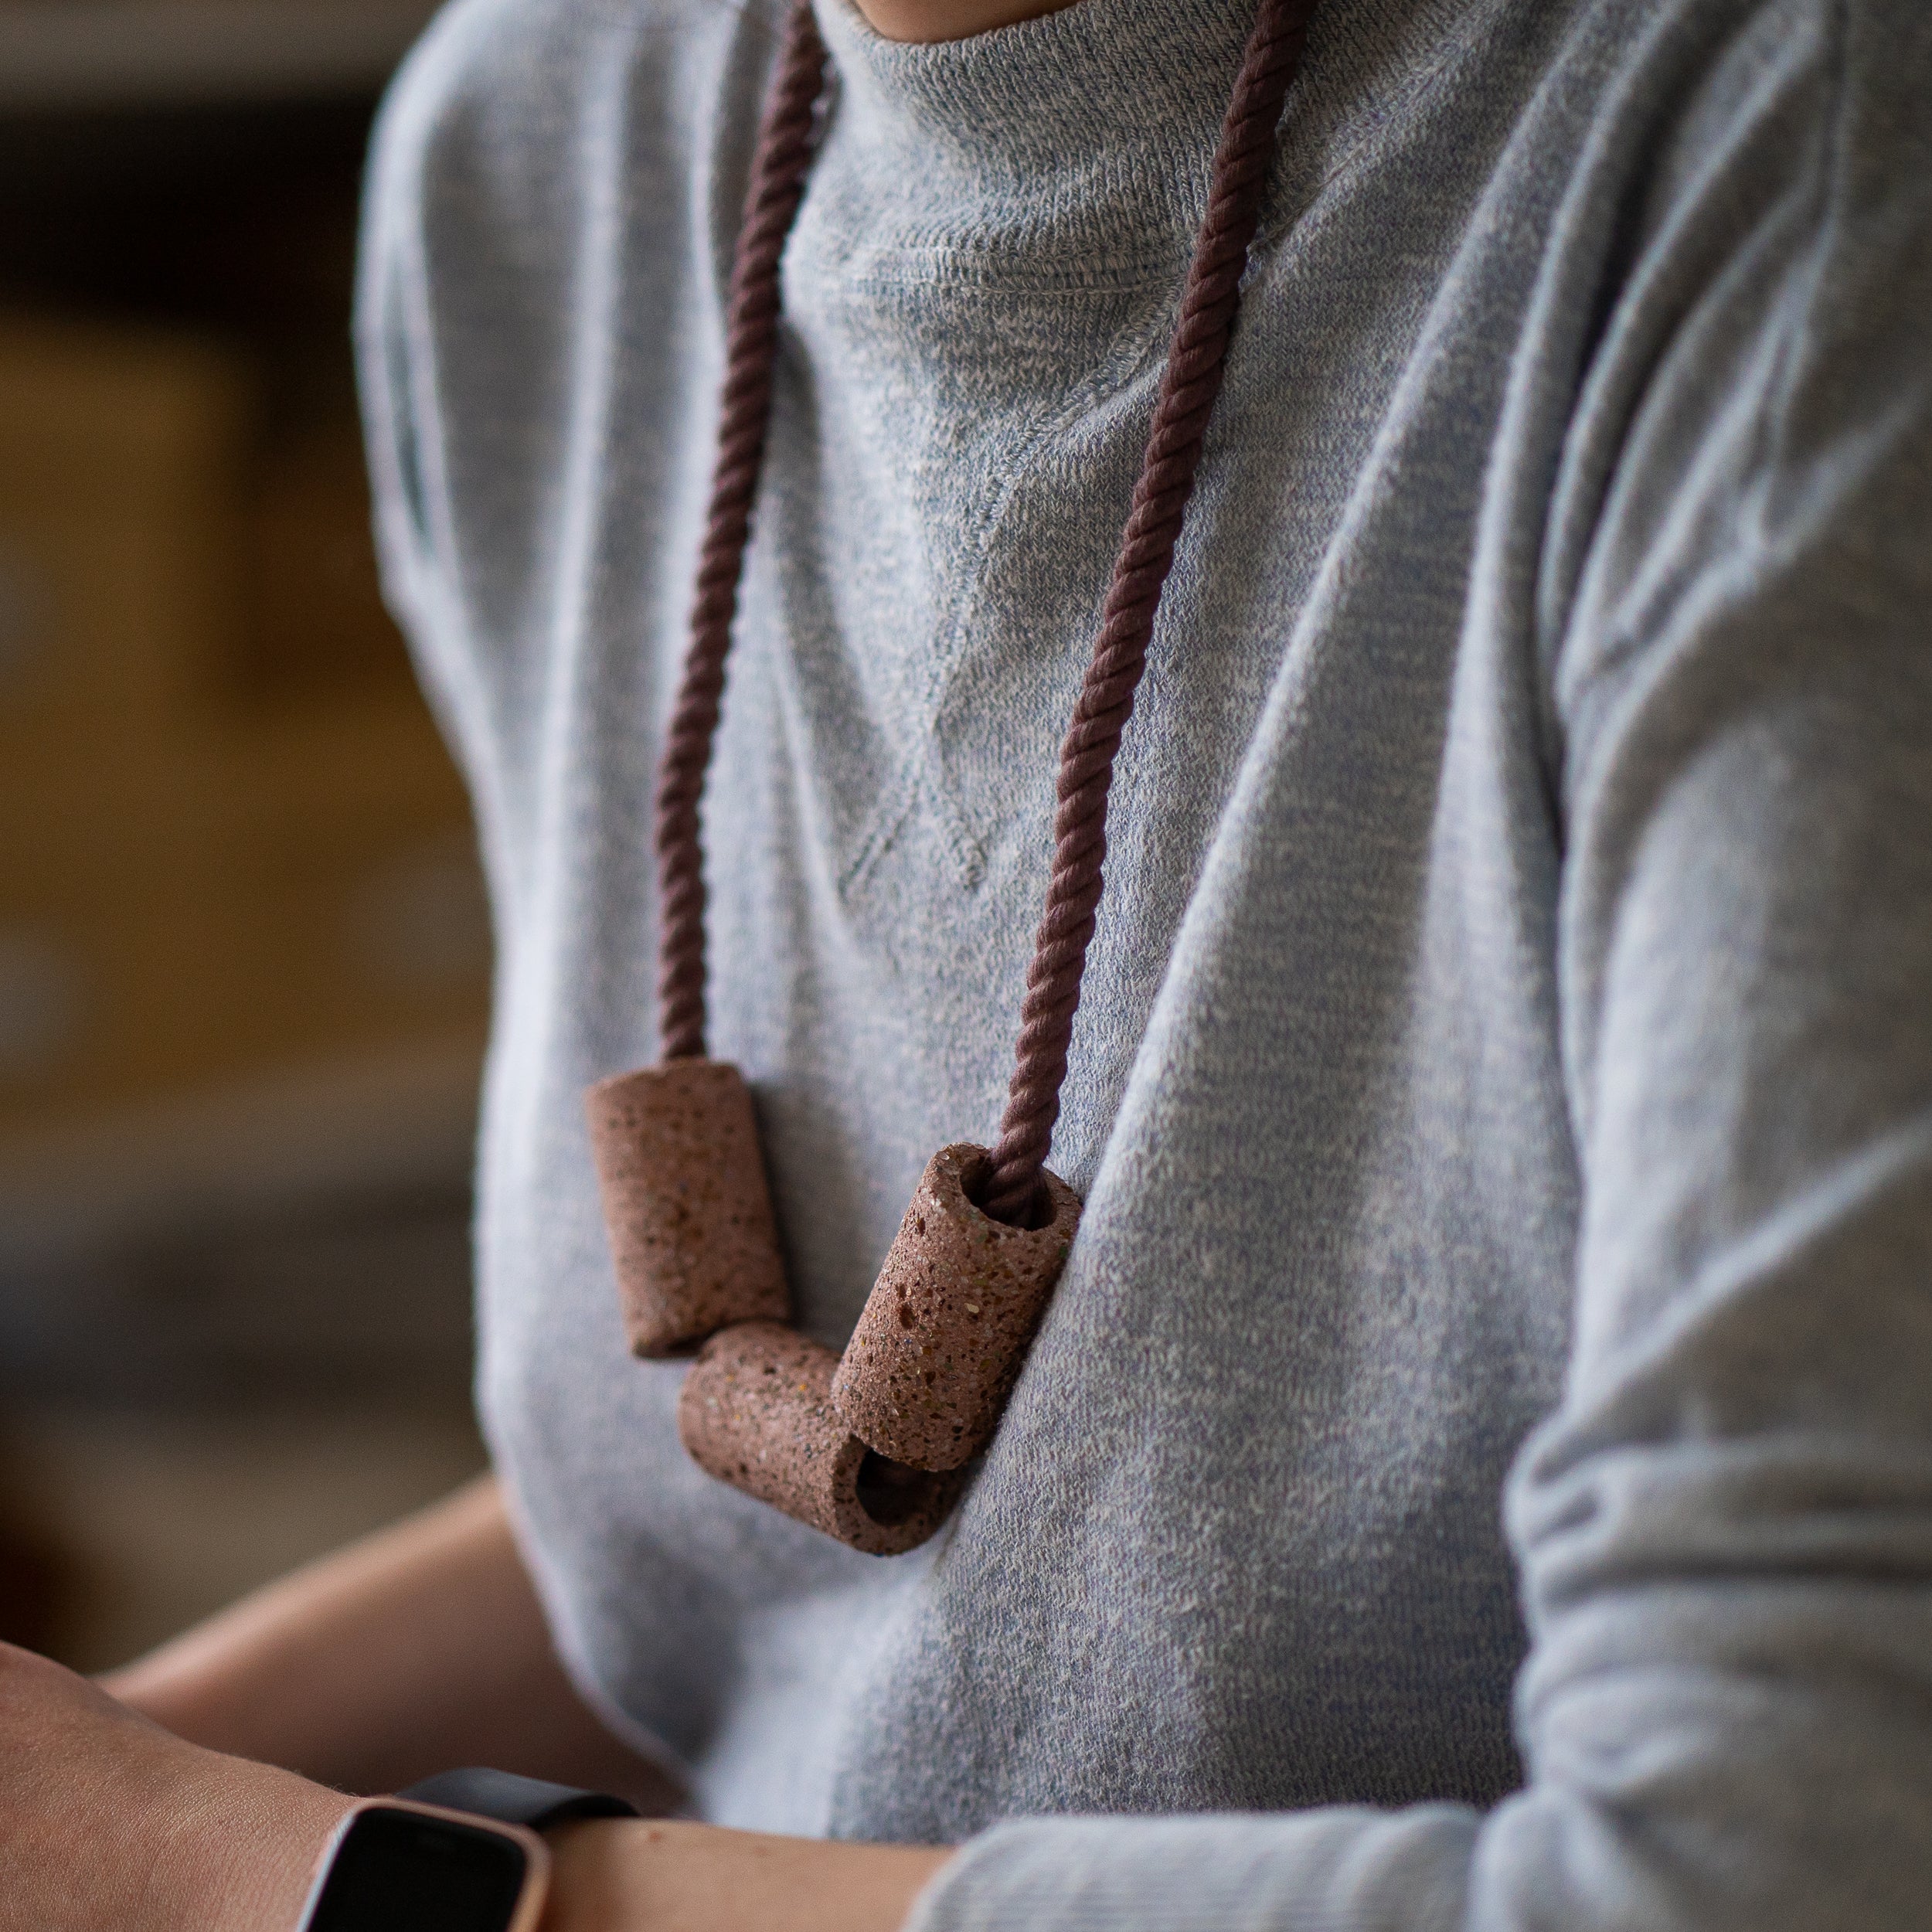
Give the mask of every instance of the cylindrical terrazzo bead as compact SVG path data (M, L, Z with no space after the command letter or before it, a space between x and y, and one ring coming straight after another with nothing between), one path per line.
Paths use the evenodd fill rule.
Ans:
M610 1243L630 1347L639 1357L658 1358L685 1352L725 1325L752 1319L785 1320L790 1304L750 1095L736 1066L695 1058L675 1060L607 1079L587 1090L586 1105Z
M1080 1200L1058 1177L1044 1172L1048 1216L1039 1228L1009 1226L988 1217L970 1198L987 1168L986 1150L964 1144L946 1148L930 1161L832 1381L832 1401L848 1427L883 1455L920 1469L949 1471L967 1461L990 1440L1070 1249L1080 1211Z
M686 1451L706 1472L862 1553L898 1554L927 1540L944 1519L961 1488L962 1478L906 1469L880 1457L848 1430L830 1403L830 1384L838 1359L832 1351L780 1323L755 1321L730 1327L711 1338L685 1376L679 1407L679 1433Z

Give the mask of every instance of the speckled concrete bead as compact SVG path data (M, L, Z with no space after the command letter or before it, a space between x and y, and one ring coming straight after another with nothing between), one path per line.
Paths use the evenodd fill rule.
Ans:
M728 1063L686 1058L620 1075L591 1087L585 1099L615 1272L631 1349L637 1355L654 1359L682 1352L733 1321L786 1319L790 1305L750 1097L737 1068Z
M781 1325L757 1321L726 1328L708 1342L685 1380L679 1409L679 1432L687 1453L709 1474L864 1553L897 1554L928 1539L950 1511L962 1479L900 1468L878 1456L845 1427L829 1400L830 1383L838 1359L831 1350Z
M847 1425L880 1454L918 1468L947 1471L963 1464L992 1440L1009 1394L1068 1253L1080 1211L1080 1199L1056 1176L1045 1173L1049 1218L1038 1230L1008 1226L988 1218L968 1198L987 1165L986 1150L965 1144L944 1148L930 1162L845 1353L832 1386L832 1400Z

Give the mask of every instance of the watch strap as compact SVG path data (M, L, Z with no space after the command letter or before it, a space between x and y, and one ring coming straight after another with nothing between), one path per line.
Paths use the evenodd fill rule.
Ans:
M395 1794L400 1798L539 1831L568 1821L591 1818L638 1817L638 1808L621 1798L485 1767L473 1767L450 1770L420 1781Z

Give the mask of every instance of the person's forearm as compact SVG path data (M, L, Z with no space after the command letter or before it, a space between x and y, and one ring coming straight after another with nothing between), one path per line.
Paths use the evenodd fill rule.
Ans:
M606 1731L578 1699L556 1660L494 1481L485 1478L429 1510L268 1587L102 1682L114 1696L186 1739L212 1749L285 1767L351 1791L386 1791L454 1764L483 1763L564 1781L617 1789L649 1809L662 1809L675 1796L664 1781Z
M736 1928L765 1927L767 1932L900 1932L918 1894L951 1854L947 1849L807 1840L655 1821L587 1823L553 1834L553 1885L540 1932L735 1932Z
M291 1932L329 1837L352 1808L349 1798L284 1769L199 1747L137 1715L94 1684L46 1659L0 1643L0 1929L34 1932L53 1925L103 1932ZM920 1892L950 1854L944 1850L777 1838L693 1824L606 1820L566 1826L551 1834L554 1866L541 1932L900 1932Z

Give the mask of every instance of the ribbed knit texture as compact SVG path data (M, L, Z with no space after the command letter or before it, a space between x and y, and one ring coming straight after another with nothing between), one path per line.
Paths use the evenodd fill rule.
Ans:
M676 1446L678 1368L625 1356L578 1104L586 1082L653 1057L651 791L706 509L730 253L776 16L699 0L460 0L404 73L378 144L360 325L388 580L477 797L503 945L478 1218L483 1411L562 1649L587 1692L732 1824L971 1844L923 1902L919 1931L1920 1932L1932 1880L1932 646L1930 26L1919 0L1326 0L1294 88L1218 409L1114 784L1107 873L1051 1163L1087 1197L1079 1240L998 1438L943 1536L902 1560L858 1556L706 1479ZM1100 0L954 46L891 47L825 0L836 91L790 250L773 423L705 816L712 936L709 1045L753 1082L802 1325L842 1343L927 1155L995 1128L1049 854L1052 772L1120 536L1249 9L1228 0Z

